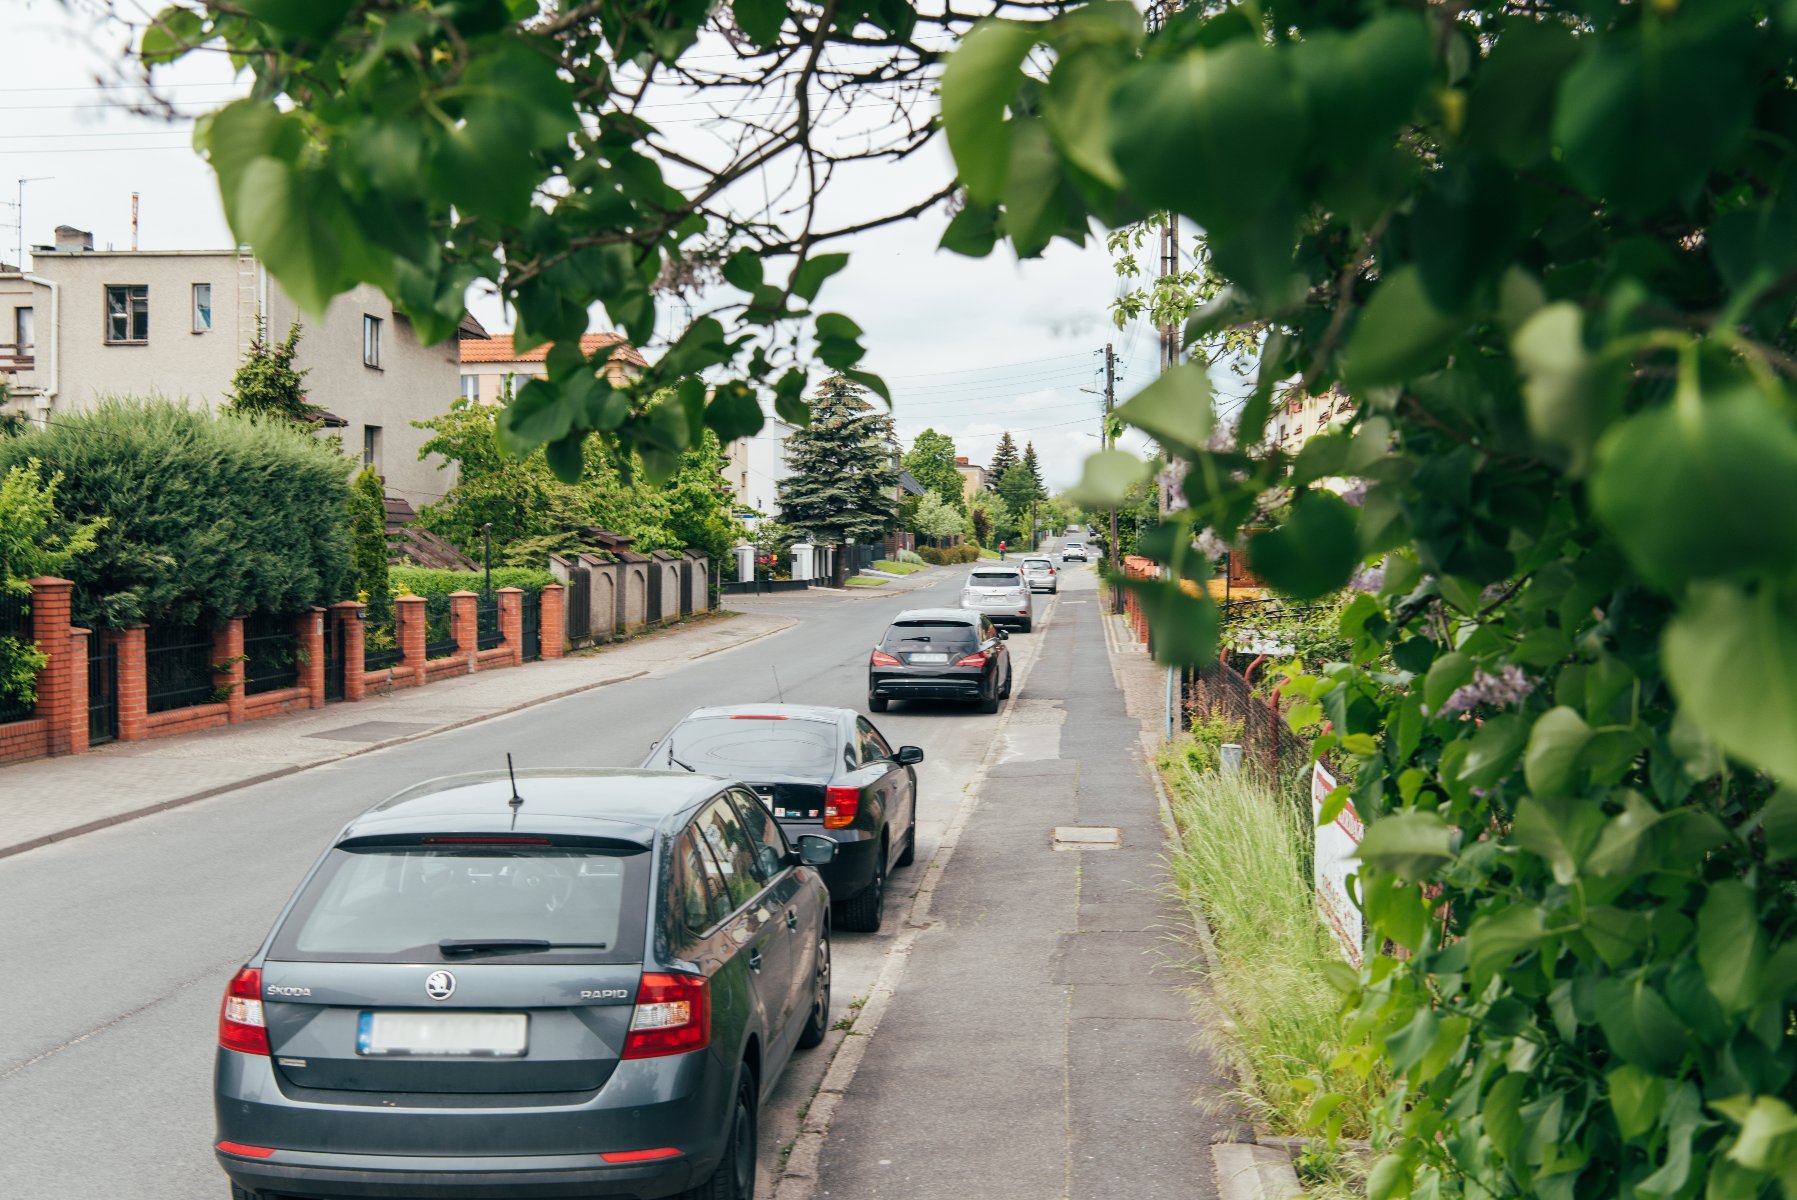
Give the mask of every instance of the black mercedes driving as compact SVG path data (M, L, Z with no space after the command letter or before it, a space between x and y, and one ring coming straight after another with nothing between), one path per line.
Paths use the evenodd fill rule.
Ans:
M916 846L916 763L923 761L923 750L913 746L893 748L867 718L850 709L786 704L756 704L701 708L689 714L653 745L643 767L660 770L681 769L726 777L749 785L790 838L818 833L839 843L836 859L820 871L831 896L837 930L874 933L882 925L888 872L913 862Z

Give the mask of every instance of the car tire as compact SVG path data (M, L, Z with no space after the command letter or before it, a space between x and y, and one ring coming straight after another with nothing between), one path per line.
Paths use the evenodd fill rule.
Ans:
M260 1194L246 1190L233 1183L230 1184L231 1196L231 1200L260 1200Z
M867 703L868 710L873 713L883 713L888 711L889 705L889 698L870 694Z
M895 866L901 868L910 866L915 862L916 854L916 807L914 798L913 802L911 818L907 832L904 850L895 862Z
M832 967L828 925L826 921L818 942L814 997L812 1011L797 1043L798 1049L814 1049L824 1041L830 1026L829 1016Z
M732 1108L730 1132L722 1158L710 1178L679 1194L676 1200L751 1200L756 1181L757 1135L757 1112L754 1077L745 1065L740 1074L736 1103Z
M1033 619L1029 620L1025 620L1021 626L1021 632L1026 633L1031 633L1033 630Z
M1002 698L995 687L990 697L982 697L978 703L978 711L983 714L996 714L999 710Z
M1008 699L1012 696L1013 676L1007 668L1004 685L1000 693L1000 699Z
M835 906L835 924L849 932L874 933L880 929L883 919L887 869L886 862L888 847L883 840L876 859L876 870L873 880L858 893Z

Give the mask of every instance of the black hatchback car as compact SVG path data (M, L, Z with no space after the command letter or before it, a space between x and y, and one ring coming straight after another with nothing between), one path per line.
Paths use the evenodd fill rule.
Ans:
M874 712L885 712L894 699L948 699L977 701L982 712L997 713L1000 701L1011 696L1012 680L1006 633L984 615L968 609L929 609L903 611L892 623L870 656L868 708Z
M683 772L553 772L502 773L435 780L402 793L350 822L308 874L265 942L229 983L221 1013L215 1071L216 1153L238 1200L260 1197L681 1197L685 1200L742 1200L754 1192L757 1110L796 1048L818 1045L829 1026L830 951L827 894L816 870L835 854L829 839L802 837L795 852L753 794L725 780Z
M834 903L836 927L855 932L876 932L881 925L889 870L913 863L916 849L916 764L924 760L923 750L913 746L892 747L868 719L849 709L783 704L759 704L696 709L653 746L643 766L653 769L686 768L745 781L790 837L821 834L839 844L835 861L819 869Z

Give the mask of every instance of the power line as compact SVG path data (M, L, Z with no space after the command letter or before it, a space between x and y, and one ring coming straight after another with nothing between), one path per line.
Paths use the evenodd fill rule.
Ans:
M889 374L882 377L889 380L946 376L1041 365L1046 363L1076 358L1084 359L1090 355L1088 351L1010 363L992 365L984 367L958 369L946 371L905 374Z

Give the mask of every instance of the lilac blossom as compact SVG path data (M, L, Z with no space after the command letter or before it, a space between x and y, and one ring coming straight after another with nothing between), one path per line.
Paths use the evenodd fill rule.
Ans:
M1363 566L1357 569L1348 582L1349 589L1360 592L1376 593L1383 587L1385 571L1383 564L1372 566Z
M1196 540L1196 546L1200 553L1207 559L1213 561L1222 557L1230 551L1228 545L1217 535L1213 529L1206 527L1198 534Z
M1355 479L1339 495L1342 500L1351 506L1356 507L1362 507L1368 489L1365 480Z
M1495 675L1480 670L1476 671L1472 681L1453 692L1442 705L1442 713L1467 712L1478 706L1503 707L1519 703L1533 691L1535 684L1525 676L1519 667L1509 664Z

